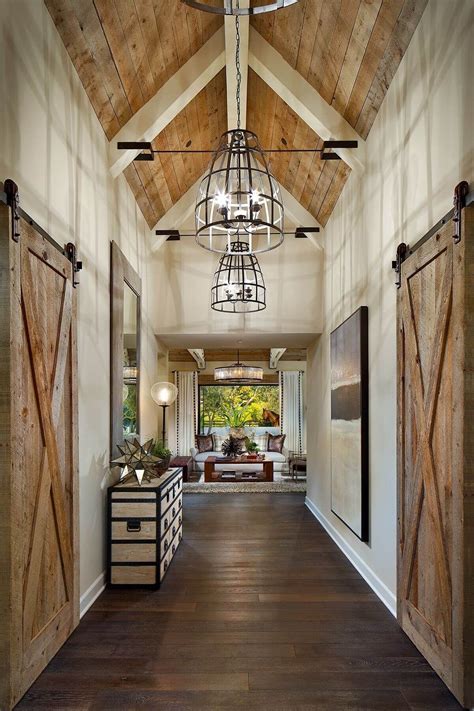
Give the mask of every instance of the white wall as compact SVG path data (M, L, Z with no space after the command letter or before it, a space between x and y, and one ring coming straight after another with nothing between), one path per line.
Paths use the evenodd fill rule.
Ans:
M308 364L309 441L310 476L307 498L319 511L333 534L349 553L389 603L393 606L396 586L396 291L391 264L397 245L402 241L413 243L451 208L454 187L463 178L474 184L473 4L472 0L430 0L405 56L390 87L367 142L368 168L361 178L352 173L325 231L324 311L325 329L317 344L310 350ZM329 332L363 303L369 306L370 421L370 544L364 545L330 512L330 387Z
M41 0L0 0L0 180L10 177L18 183L22 207L60 243L75 241L84 264L78 295L78 323L80 478L81 588L82 595L97 581L83 601L85 605L100 583L99 577L104 569L105 540L104 494L109 481L109 282L110 241L114 239L143 279L142 404L142 432L156 433L156 408L147 395L156 375L155 300L147 287L155 268L147 247L149 231L125 180L111 181L107 168L107 141L49 14Z
M221 314L212 310L210 304L212 279L218 263L218 255L209 252L198 246L192 237L183 237L180 242L166 242L158 254L164 252L166 261L157 272L157 297L161 306L158 326L160 335L184 333L188 334L231 333L240 334L283 333L320 333L322 326L321 295L323 252L315 247L310 241L287 236L283 245L272 251L258 255L267 290L266 299L267 307L264 311L249 315L231 314ZM286 229L292 229L289 222Z

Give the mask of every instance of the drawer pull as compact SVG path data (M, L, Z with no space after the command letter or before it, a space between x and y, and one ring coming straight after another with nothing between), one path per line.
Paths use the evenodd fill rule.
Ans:
M172 546L172 554L174 555L176 548L174 543Z
M140 532L141 530L141 521L137 519L131 519L127 521L127 532Z
M175 515L175 509L173 506L172 513L173 518Z
M180 515L178 520L179 524L180 526L182 522L182 519Z
M164 570L166 571L168 566L168 562L166 559L164 562Z
M172 535L174 538L176 531L176 530L175 526L173 526L172 531Z
M181 530L178 537L179 541L181 541L182 537L182 533Z
M166 518L165 517L164 524L165 529L169 528L168 527L168 519Z
M164 549L166 552L168 548L168 544L169 545L167 540L165 540L164 543Z

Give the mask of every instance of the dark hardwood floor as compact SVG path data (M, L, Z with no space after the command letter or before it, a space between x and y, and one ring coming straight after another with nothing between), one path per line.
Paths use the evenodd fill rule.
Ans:
M101 711L109 709L156 709L163 711L231 709L282 711L387 710L453 710L461 708L399 628L396 622L305 507L302 494L244 494L202 495L185 495L184 506L185 537L160 592L109 590L104 593L82 620L80 626L19 705L17 709L75 709Z

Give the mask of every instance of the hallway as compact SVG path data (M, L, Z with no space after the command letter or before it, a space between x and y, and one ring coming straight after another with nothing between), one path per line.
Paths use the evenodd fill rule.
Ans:
M323 710L452 710L461 708L399 628L397 623L309 512L300 494L186 495L184 503L184 539L160 592L111 590L104 593L86 615L77 630L16 708L20 709L138 709L253 709L261 711Z

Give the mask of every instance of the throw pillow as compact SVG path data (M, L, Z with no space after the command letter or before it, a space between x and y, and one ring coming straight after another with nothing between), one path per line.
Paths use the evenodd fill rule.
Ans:
M195 435L195 443L199 453L202 453L210 451L214 451L214 442L213 435Z
M268 432L268 451L273 452L282 453L282 451L286 435L273 435Z
M264 452L267 451L268 439L268 434L264 434L260 435L256 435L252 438L253 440L257 445L260 452Z
M217 452L221 452L222 450L222 446L224 442L228 437L227 435L223 435L214 433L213 435L214 441L215 451Z

